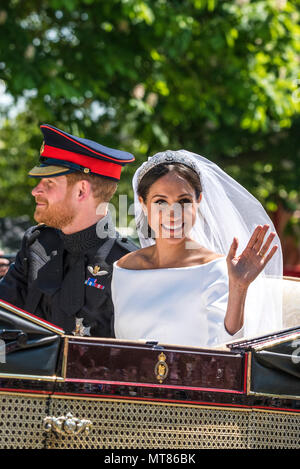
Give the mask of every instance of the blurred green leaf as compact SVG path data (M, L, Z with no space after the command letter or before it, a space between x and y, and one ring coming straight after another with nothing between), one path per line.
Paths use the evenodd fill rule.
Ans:
M15 102L7 107L0 104L2 115L0 134L0 195L2 216L26 213L33 208L30 192L33 182L25 174L35 162L42 139L38 124L48 122L69 132L95 140L105 145L130 151L136 155L136 163L124 171L120 189L132 197L131 178L136 168L150 154L168 148L184 148L204 155L220 164L252 192L271 212L282 203L286 207L299 206L300 155L298 140L299 130L300 92L299 60L300 52L299 0L293 0L82 0L29 0L25 2L9 0L0 7L0 81ZM10 117L16 103L23 109L17 118Z

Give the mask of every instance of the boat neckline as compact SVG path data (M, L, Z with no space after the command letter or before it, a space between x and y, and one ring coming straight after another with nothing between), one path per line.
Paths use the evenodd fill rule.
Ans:
M119 261L115 261L114 266L114 268L116 268L120 270L136 272L163 271L176 270L180 270L193 269L206 266L218 261L222 260L223 262L226 258L226 256L221 256L205 263L190 266L176 267L170 267L151 269L129 269L122 267L118 266L117 263Z

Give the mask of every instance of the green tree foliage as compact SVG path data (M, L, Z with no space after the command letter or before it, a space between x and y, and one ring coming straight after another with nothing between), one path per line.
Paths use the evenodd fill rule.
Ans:
M39 156L39 149L41 145L41 133L35 119L30 118L28 114L21 113L13 122L8 121L2 126L0 138L0 218L10 216L31 215L33 210L34 201L31 195L31 191L36 182L33 178L28 177L28 171L37 163Z
M138 164L150 154L166 148L183 148L200 153L217 162L245 185L271 210L276 210L279 203L292 208L297 207L300 157L296 136L299 131L300 84L299 67L300 46L299 35L299 0L27 0L8 0L0 6L0 76L8 91L16 100L26 97L27 111L15 121L7 120L0 133L1 145L1 214L21 212L28 208L31 199L25 192L32 183L25 180L25 170L34 164L40 145L38 124L48 122L69 132L97 140L103 144L131 151L136 155ZM125 170L119 192L130 193L130 180L136 165Z

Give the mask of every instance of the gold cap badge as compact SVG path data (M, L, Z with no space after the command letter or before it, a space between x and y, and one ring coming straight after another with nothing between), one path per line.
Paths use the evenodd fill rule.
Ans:
M40 154L41 156L44 151L45 146L45 142L43 140L40 150Z

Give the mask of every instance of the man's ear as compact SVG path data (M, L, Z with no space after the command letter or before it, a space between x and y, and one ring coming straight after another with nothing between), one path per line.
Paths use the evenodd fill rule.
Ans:
M91 185L89 181L85 180L81 180L76 182L76 194L78 198L78 200L85 200L91 193Z

